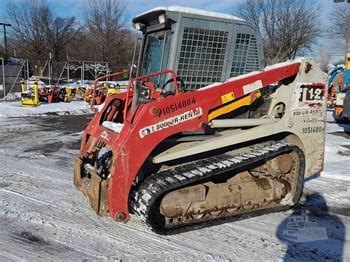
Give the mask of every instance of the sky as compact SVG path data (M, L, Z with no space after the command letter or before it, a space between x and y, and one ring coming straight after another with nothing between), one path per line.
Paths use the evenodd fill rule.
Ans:
M214 11L228 13L233 13L238 4L244 0L121 0L124 4L126 8L126 12L129 28L131 25L131 19L138 14L155 7L162 6L178 5L204 9L210 11ZM58 15L65 17L72 16L80 17L83 8L87 1L88 0L46 0L54 9ZM323 20L327 19L333 4L333 0L317 0L321 3L322 9L320 14ZM5 19L5 10L8 3L15 2L22 2L25 0L0 0L0 22Z
M126 9L125 14L126 25L128 28L132 28L131 19L140 13L159 6L165 6L178 5L191 7L204 9L210 11L214 11L232 14L239 3L240 3L244 0L121 0L125 5ZM64 17L75 16L79 19L83 10L87 0L46 0L53 8L58 15ZM330 13L334 4L332 0L317 0L321 5L320 15L323 26L327 27L330 17ZM322 49L329 49L332 55L334 60L343 58L341 53L337 55L338 51L332 50L329 47L328 39L320 39L318 44L324 47ZM5 11L7 4L11 2L20 2L25 0L0 0L0 22L6 20ZM0 36L0 40L2 43L2 36Z
M234 9L242 0L218 0L220 1L206 0L140 0L120 0L125 5L126 9L126 13L127 19L129 23L128 26L131 27L131 19L138 14L153 8L160 6L166 6L177 5L205 9L210 11L214 11L232 13ZM73 16L79 17L81 14L85 4L86 4L87 0L46 0L54 9L57 13L59 15L64 17ZM0 22L5 15L4 12L8 3L15 2L22 2L25 0L0 0Z

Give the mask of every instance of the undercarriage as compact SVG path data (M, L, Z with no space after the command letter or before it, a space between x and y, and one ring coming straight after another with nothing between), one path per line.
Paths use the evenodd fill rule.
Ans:
M145 179L139 188L133 192L130 202L131 209L158 233L167 233L181 227L189 227L203 223L232 218L238 218L243 215L252 215L258 212L263 213L275 211L290 207L297 203L301 195L304 172L304 156L302 152L297 146L281 142L275 143L262 143L244 149L237 153L233 151L188 163L156 173Z

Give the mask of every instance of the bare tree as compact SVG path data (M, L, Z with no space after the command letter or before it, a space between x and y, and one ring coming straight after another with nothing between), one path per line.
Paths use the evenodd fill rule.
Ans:
M120 0L88 0L86 7L83 26L79 26L74 17L63 18L56 15L51 7L46 0L24 0L22 1L14 1L7 5L7 10L8 20L12 25L11 34L9 38L9 46L16 50L18 56L25 58L35 59L35 65L42 66L52 52L53 62L57 66L57 61L69 59L103 61L108 62L114 71L122 68L126 68L131 61L133 48L136 37L130 30L124 27L124 13L125 7Z
M329 48L323 45L320 45L316 50L316 55L315 60L319 65L324 72L328 72L331 58L331 53L329 52Z
M98 48L94 51L97 51L101 60L110 62L115 63L115 58L117 58L123 39L126 32L123 28L124 24L124 20L123 20L125 8L124 4L119 0L89 0L85 11L85 15L87 27L89 32L92 36L91 41L93 41Z
M62 53L66 50L66 46L75 36L79 29L76 28L75 23L75 18L73 17L67 18L63 18L57 17L53 19L49 17L47 23L45 23L46 27L47 42L56 60L62 59Z
M20 51L25 57L36 58L47 58L49 52L52 52L54 59L58 60L62 58L62 53L64 53L66 44L72 40L78 29L77 28L74 17L66 18L57 17L45 0L27 0L23 2L13 2L8 5L7 10L8 16L12 26L12 39L16 46L16 49Z
M340 4L335 4L331 14L331 19L332 23L330 29L330 33L334 36L338 38L343 39L345 40L350 34L350 5L346 3L338 3Z
M41 18L41 14L50 12L48 5L41 1L27 0L20 3L11 2L7 7L7 13L9 21L12 25L12 29L10 35L11 39L19 53L27 57L42 58L47 51L45 27L42 23Z
M317 38L321 33L319 18L319 6L316 1L302 0L246 0L237 8L237 14L251 22L259 28L262 34L266 64L271 64L293 58L299 53L308 49L314 44Z
M101 46L99 39L95 35L88 31L82 31L77 34L74 38L67 46L68 51L66 52L70 54L70 59L76 60L80 60L101 61L108 62L110 69L114 71L118 71L122 69L127 69L130 65L132 57L134 45L136 38L133 32L127 29L121 29L116 35L116 39L112 41L111 46L111 51L104 61L100 50Z
M332 21L331 25L329 26L328 35L331 40L332 46L332 50L338 54L345 54L346 51L350 51L350 4L346 3L338 3L333 5L334 7L331 13L330 21Z

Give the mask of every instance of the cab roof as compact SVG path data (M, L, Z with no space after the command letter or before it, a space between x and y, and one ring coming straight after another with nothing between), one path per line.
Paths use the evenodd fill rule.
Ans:
M188 14L203 16L209 17L213 17L221 19L233 20L240 21L247 21L243 19L229 14L228 14L216 12L211 12L201 9L187 7L179 6L171 6L167 7L157 7L155 8L142 13L133 18L133 23L141 22L142 23L146 22L147 20L151 18L167 12L181 13Z

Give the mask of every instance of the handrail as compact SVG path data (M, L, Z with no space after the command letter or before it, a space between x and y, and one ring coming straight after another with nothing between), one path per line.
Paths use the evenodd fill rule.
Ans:
M170 74L172 75L174 86L175 84L175 91L177 95L179 92L179 87L176 78L176 72L170 69L166 69L161 71L148 74L137 77L131 80L130 80L128 85L126 99L124 111L124 121L126 121L127 108L128 108L130 92L132 86L133 88L133 82L136 81L153 77L161 75Z
M128 72L125 70L118 72L102 76L94 80L94 85L93 89L92 98L90 103L90 107L93 108L94 103L95 99L95 94L96 90L97 82L107 78L110 78L120 76Z
M164 70L144 75L134 78L133 81L138 81L140 80L149 78L165 74L171 74L175 85L175 90L177 95L179 92L179 87L176 79L176 75L175 71L174 71L170 69L166 69Z

